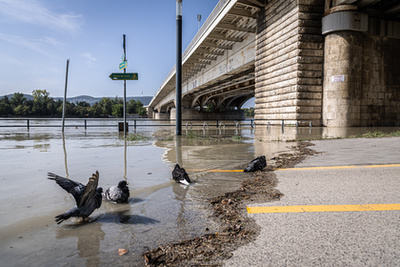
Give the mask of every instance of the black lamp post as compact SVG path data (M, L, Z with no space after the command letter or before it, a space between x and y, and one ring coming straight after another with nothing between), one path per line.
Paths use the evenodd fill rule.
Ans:
M181 105L182 93L182 0L176 0L176 15L177 27L176 50L176 135L179 136L181 135L182 125L182 109Z

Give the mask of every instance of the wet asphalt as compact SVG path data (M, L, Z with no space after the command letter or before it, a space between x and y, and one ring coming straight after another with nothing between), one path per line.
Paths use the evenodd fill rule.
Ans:
M364 211L297 213L267 213L249 214L261 227L261 232L254 242L239 248L233 253L233 257L224 262L224 266L400 266L400 211ZM321 153L309 157L295 167L354 166L358 167L345 169L341 168L275 171L279 182L277 187L284 195L279 202L250 204L253 206L331 205L400 203L400 167L382 166L375 168L367 168L363 166L393 164L400 164L400 138L362 139L345 139L314 141L311 148Z

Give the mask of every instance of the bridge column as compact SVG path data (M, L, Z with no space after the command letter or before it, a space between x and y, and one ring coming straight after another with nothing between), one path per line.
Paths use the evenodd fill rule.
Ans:
M169 120L170 118L170 113L164 112L166 113L160 112L155 112L154 111L153 116L152 118L158 120Z
M241 120L245 119L244 111L242 110L230 110L219 112L211 112L199 111L196 109L184 109L186 108L182 109L182 120ZM172 107L170 114L170 118L171 120L175 120L176 109Z
M323 126L360 126L361 98L362 61L362 33L348 31L344 31L327 35L325 39L325 50L324 73L323 112Z
M323 48L323 37L321 33L321 21L324 10L324 0L272 0L259 12L256 42L256 51L255 68L256 72L255 83L255 118L257 124L280 124L282 120L289 124L309 125L310 120L313 125L321 125L322 107Z
M357 6L340 6L341 10L332 12L322 19L322 32L325 36L323 112L323 126L400 126L400 107L399 103L400 95L400 77L399 73L400 65L400 30L400 22L387 20L357 11Z

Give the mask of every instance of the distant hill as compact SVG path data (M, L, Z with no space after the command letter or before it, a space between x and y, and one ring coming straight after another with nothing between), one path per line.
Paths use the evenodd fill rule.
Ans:
M67 97L67 101L71 103L85 102L90 104L91 105L95 104L95 103L100 101L103 97L95 97L84 95L80 95L82 96L71 97ZM133 99L137 101L138 99L145 106L149 104L152 98L152 96L134 96L132 97L127 97L127 101L129 101ZM28 99L28 100L32 100L33 96L28 94L24 94L24 97ZM61 99L62 101L63 97L53 97L49 97L52 98L56 100ZM10 99L15 95L13 94L8 94L10 95L5 95ZM109 97L110 99L114 99L116 97ZM123 99L123 97L118 97L119 99ZM4 97L5 96L0 96L0 99Z

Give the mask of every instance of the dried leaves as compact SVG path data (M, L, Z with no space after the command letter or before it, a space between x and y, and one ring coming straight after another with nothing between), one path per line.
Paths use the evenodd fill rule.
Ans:
M268 166L266 170L253 173L253 179L244 181L240 189L215 198L210 201L214 217L221 222L222 228L221 232L205 235L173 244L164 245L143 254L146 265L155 266L181 266L185 265L208 266L220 266L223 259L230 257L232 251L238 246L253 240L259 231L259 226L254 223L247 215L245 211L246 202L251 201L271 201L279 199L282 195L279 191L275 189L277 182L275 175L271 170L284 167L290 167L298 163L307 155L315 154L316 152L306 147L310 145L309 143L302 143L294 149L297 151L293 154L282 154L274 158L275 166Z

